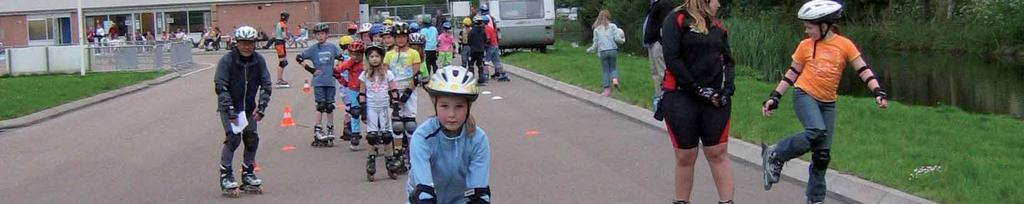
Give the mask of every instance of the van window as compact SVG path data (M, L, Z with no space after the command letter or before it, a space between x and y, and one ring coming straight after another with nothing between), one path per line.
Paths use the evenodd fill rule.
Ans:
M509 1L500 1L499 11L501 20L535 19L540 19L544 18L545 11L544 8L544 0L513 0Z

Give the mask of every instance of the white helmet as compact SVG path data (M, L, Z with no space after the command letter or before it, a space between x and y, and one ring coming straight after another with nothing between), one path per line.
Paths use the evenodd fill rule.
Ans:
M437 70L432 76L426 88L429 94L433 97L440 95L462 96L467 98L471 102L476 100L479 95L479 90L477 86L477 76L465 68L460 66L449 65Z
M420 33L410 33L408 37L409 37L409 43L415 45L424 45L425 43L425 36Z
M372 30L373 24L371 23L363 23L358 30L357 33L363 33L370 32L371 28Z
M233 37L236 41L255 41L258 35L256 29L250 26L242 26L235 30Z
M833 0L813 0L804 4L800 9L798 13L798 18L805 21L809 21L815 23L834 23L842 17L842 13L843 5Z

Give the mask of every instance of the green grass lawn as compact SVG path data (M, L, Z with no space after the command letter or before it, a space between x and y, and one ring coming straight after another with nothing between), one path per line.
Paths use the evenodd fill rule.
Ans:
M940 203L988 203L1024 200L1024 156L1024 122L1005 116L968 113L954 107L933 107L911 106L892 101L888 109L878 109L871 98L841 96L836 108L837 118L833 147L831 168L912 193ZM753 143L773 143L783 137L801 131L801 127L792 108L791 91L784 98L780 108L772 118L761 117L760 105L775 84L756 80L757 72L747 66L740 66L737 71L737 91L733 99L732 136ZM515 65L572 84L594 91L601 90L601 72L597 55L584 52L585 45L574 49L566 42L559 42L547 54L535 53L514 53L501 59L506 63ZM630 56L620 52L618 66L623 92L614 92L612 97L643 107L650 107L653 91L649 66L646 56ZM942 170L911 179L911 174L916 167L940 165Z
M64 104L76 100L137 83L141 81L152 79L161 76L164 72L112 72L110 73L90 73L84 77L76 74L62 75L41 75L10 77L0 77L0 115L0 120L4 120L19 117Z

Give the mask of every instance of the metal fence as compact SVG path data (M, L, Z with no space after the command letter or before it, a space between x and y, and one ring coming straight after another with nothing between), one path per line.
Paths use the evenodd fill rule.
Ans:
M421 14L430 14L436 17L436 11L440 9L443 14L449 13L449 8L447 4L426 4L422 5L413 5L391 6L380 6L371 8L370 19L375 22L382 22L382 12L388 12L390 17L399 17L401 20L408 21L414 20L414 16Z
M126 43L109 46L91 46L87 48L89 55L89 72L123 71L130 70L176 70L191 67L193 63L192 52L193 43L183 41L174 41L176 42L152 43Z

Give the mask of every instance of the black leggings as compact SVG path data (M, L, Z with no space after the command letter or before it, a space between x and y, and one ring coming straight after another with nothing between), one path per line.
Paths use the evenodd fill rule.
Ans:
M487 75L486 70L484 66L483 58L484 54L483 52L474 52L470 53L470 65L476 67L478 71L476 71L476 73L479 79L479 81L485 81L485 79L487 79L486 73ZM473 67L466 67L468 70L473 71Z
M676 148L683 149L690 149L695 148L700 144L707 146L714 146L723 143L727 143L729 135L729 123L731 108L730 104L725 107L714 107L707 99L700 98L694 94L677 91L665 93L662 100L659 104L665 113L665 120L670 138Z
M438 52L436 51L425 51L427 66L430 73L434 73L438 68L437 62L438 60Z

